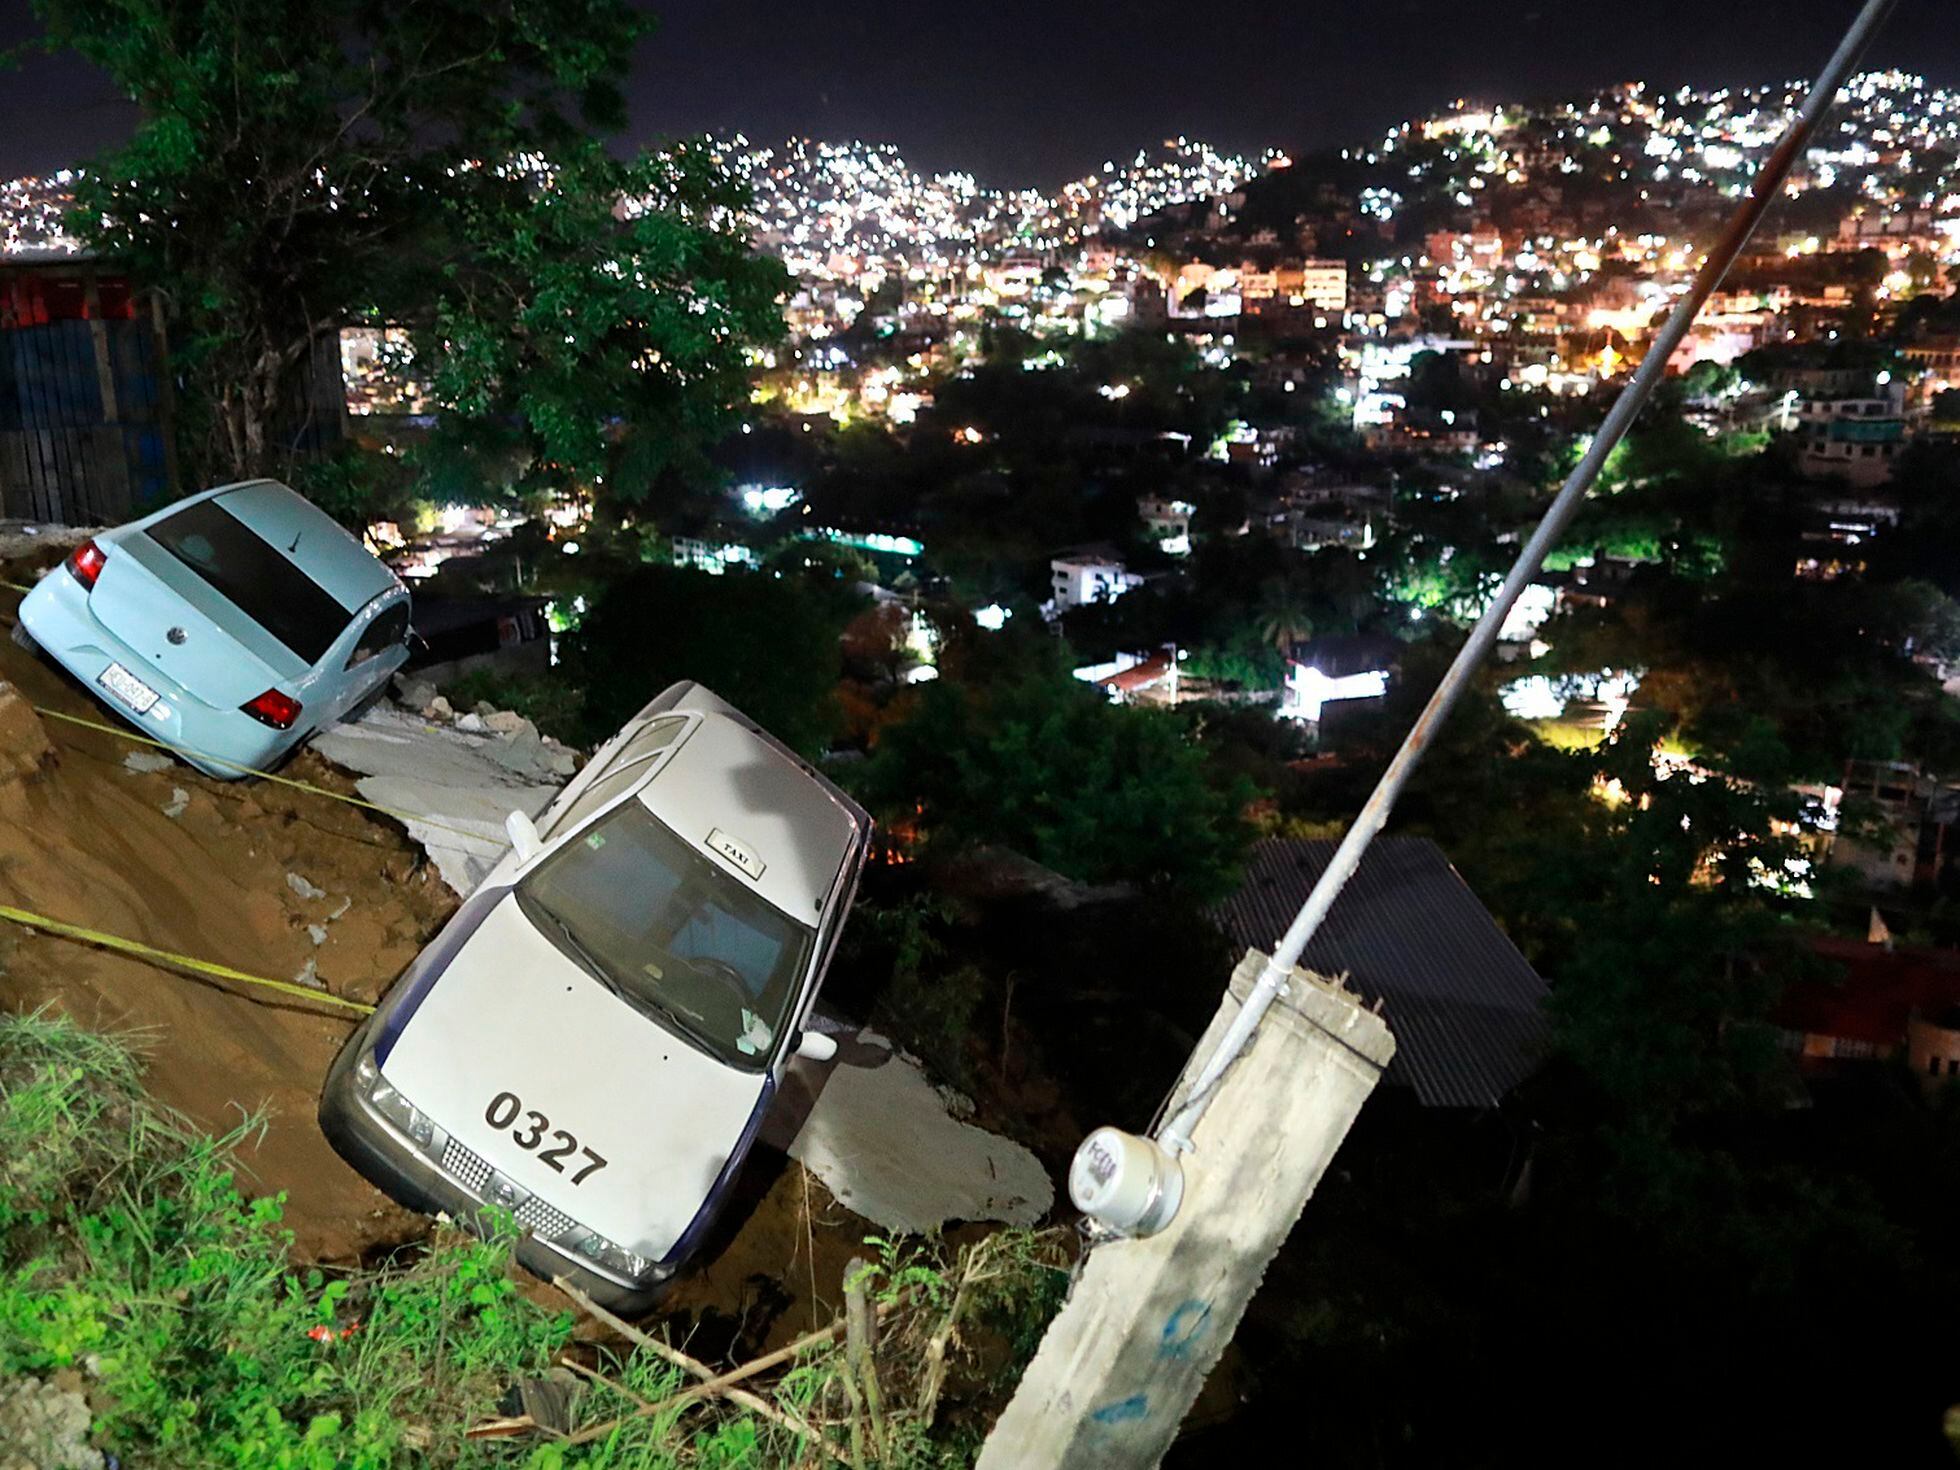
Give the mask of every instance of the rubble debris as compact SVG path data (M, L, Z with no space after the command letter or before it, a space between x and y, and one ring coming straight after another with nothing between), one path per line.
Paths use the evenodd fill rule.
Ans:
M175 763L171 757L159 751L145 750L136 750L126 753L122 763L125 769L138 774L158 774L170 770Z
M462 714L456 718L455 723L457 729L470 733L485 733L488 729L482 717L474 712Z
M431 719L449 720L454 717L455 712L447 699L440 695L435 695L422 708L423 715Z
M292 977L293 983L317 989L326 990L325 982L319 977L317 960L309 956L303 965Z
M25 1377L0 1385L0 1470L105 1470L105 1457L86 1443L92 1416L85 1396L77 1388Z
M309 938L315 946L324 945L328 936L328 928L323 924L309 924L305 926Z
M164 815L174 820L181 817L190 804L190 793L181 787L173 787L170 800L161 809Z
M53 749L43 725L30 703L10 684L0 680L0 782L17 780L35 774Z
M446 884L459 895L467 894L505 851L504 818L515 809L534 816L547 805L574 763L568 750L510 741L487 733L473 736L453 726L434 726L403 709L383 704L369 711L358 723L336 725L317 736L313 746L324 758L358 774L357 788L363 797L399 814L412 839L426 851Z
M327 897L326 890L312 883L302 875L295 872L287 872L286 877L286 884L293 893L304 900L316 900Z

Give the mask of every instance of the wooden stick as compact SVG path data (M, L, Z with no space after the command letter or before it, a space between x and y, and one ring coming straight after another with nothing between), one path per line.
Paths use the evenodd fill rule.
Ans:
M843 1457L810 1422L792 1411L784 1409L743 1389L731 1388L723 1395L731 1402L769 1419L812 1441L816 1448L841 1461ZM625 1385L567 1356L558 1359L563 1366L595 1383L606 1387L648 1413L658 1411L663 1405L646 1399Z
M889 1446L873 1355L873 1323L866 1292L866 1281L874 1269L870 1262L854 1255L846 1265L843 1282L846 1303L847 1349L847 1374L862 1387L864 1405L868 1411L875 1454L880 1462L886 1458Z
M570 1443L584 1443L600 1437L632 1419L648 1416L697 1399L720 1395L815 1441L839 1461L845 1457L803 1420L734 1385L836 1337L844 1325L842 1321L806 1334L778 1350L720 1375L698 1360L617 1317L562 1277L554 1279L554 1285L583 1309L624 1336L701 1381L661 1401L648 1401L610 1380L604 1380L637 1405L633 1413L584 1429L569 1437ZM591 1377L591 1370L577 1369Z

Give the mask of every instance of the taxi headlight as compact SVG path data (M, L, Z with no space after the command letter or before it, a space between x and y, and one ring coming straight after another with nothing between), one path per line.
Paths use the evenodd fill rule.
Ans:
M418 1110L391 1084L382 1077L369 1059L364 1058L356 1069L356 1077L371 1107L385 1119L407 1134L417 1147L431 1153L435 1147L435 1130L432 1120Z

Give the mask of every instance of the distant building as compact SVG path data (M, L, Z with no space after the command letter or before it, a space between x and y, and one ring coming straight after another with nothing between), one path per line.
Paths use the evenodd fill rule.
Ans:
M1480 441L1477 411L1397 407L1392 410L1386 423L1374 425L1364 430L1364 441L1370 448L1385 451L1460 455L1475 452Z
M1288 663L1278 716L1318 724L1328 703L1381 699L1386 693L1403 646L1393 638L1365 634L1322 637L1297 646Z
M1175 705L1178 673L1177 649L1167 647L1154 653L1120 653L1106 663L1075 668L1073 676L1102 690L1112 703L1123 704L1137 701L1166 700Z
M1939 392L1960 384L1960 334L1944 334L1929 337L1903 347L1903 354L1914 370L1928 379L1927 388L1930 392Z
M1190 525L1196 507L1190 502L1157 496L1146 496L1138 500L1137 511L1151 537L1163 551L1170 555L1183 556L1191 550Z
M1107 548L1087 548L1055 557L1051 562L1052 609L1058 614L1093 603L1113 601L1143 583L1143 577L1129 571L1119 556Z
M1290 305L1314 307L1336 317L1346 309L1348 294L1348 269L1345 261L1322 259L1282 262L1274 273L1274 296Z
M1799 408L1798 470L1807 477L1841 476L1855 485L1868 486L1889 481L1905 439L1904 384L1889 383L1870 396L1816 397L1804 399Z
M1419 837L1376 838L1301 959L1304 966L1324 976L1341 976L1365 998L1378 1003L1396 1038L1396 1052L1385 1082L1410 1089L1423 1108L1492 1108L1535 1070L1545 1037L1547 986L1517 950L1436 845ZM1256 843L1248 854L1240 890L1211 910L1213 918L1237 946L1270 953L1336 850L1334 841L1274 839Z
M985 267L984 274L985 283L998 296L1010 298L1026 296L1042 283L1046 265L1040 256L1032 255L1010 255L998 263Z
M1813 953L1843 969L1841 975L1821 980L1802 979L1786 985L1774 1015L1785 1048L1796 1056L1800 1070L1811 1076L1829 1076L1845 1065L1900 1059L1928 1089L1960 1079L1960 950L1896 947L1881 935L1879 943L1825 935L1810 941Z
M713 536L675 536L671 542L672 559L674 566L702 571L712 575L722 575L732 567L752 569L759 565L759 558L752 548L740 542Z
M1960 847L1960 788L1923 773L1919 768L1900 762L1851 762L1843 784L1843 803L1854 817L1832 842L1830 863L1855 869L1868 883L1878 887L1938 887ZM1876 832L1857 831L1854 816L1861 806L1876 819Z

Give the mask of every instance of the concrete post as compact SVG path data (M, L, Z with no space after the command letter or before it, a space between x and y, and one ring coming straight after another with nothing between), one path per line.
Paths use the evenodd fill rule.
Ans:
M1387 1024L1338 983L1295 969L1287 992L1270 1008L1249 1048L1225 1076L1193 1136L1194 1152L1184 1157L1184 1201L1173 1223L1156 1237L1106 1243L1092 1252L1065 1306L1049 1328L1013 1399L985 1443L976 1470L1133 1470L1158 1464L1238 1324L1253 1292L1395 1050ZM1172 1110L1257 980L1267 957L1249 952L1177 1086Z

